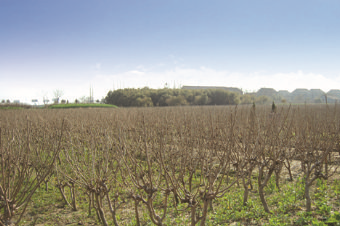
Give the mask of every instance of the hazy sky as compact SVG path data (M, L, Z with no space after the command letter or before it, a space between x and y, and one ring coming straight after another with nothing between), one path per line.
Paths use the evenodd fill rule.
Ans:
M130 87L139 87L162 88L167 82L171 87L183 85L204 85L238 87L248 91L255 91L262 87L270 87L278 90L285 89L292 91L297 88L319 88L325 91L340 88L340 0L139 0L0 0L0 99L20 100L26 102L46 96L52 98L54 89L64 90L64 98L72 101L76 98L89 95L89 87L93 86L94 96L98 100L105 96L109 90Z

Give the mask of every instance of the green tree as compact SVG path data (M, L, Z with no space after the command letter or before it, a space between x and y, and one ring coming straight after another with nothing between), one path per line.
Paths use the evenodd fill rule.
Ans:
M209 91L208 96L210 100L210 104L213 105L231 105L238 104L239 102L238 95L235 93L220 89L215 89L217 90L210 90L210 93Z
M269 102L271 100L266 96L259 96L261 97L257 97L255 100L255 103L258 104L265 104Z
M245 94L241 96L240 99L240 103L243 104L252 104L255 100L254 96L250 94Z
M153 103L150 97L144 96L143 97L139 97L136 99L136 103L135 106L144 107L152 107L153 105Z
M180 106L187 105L187 101L186 100L183 96L179 95L180 96L171 96L167 99L166 100L166 104L167 102L168 106Z
M206 95L208 94L203 94L199 96L195 96L194 104L197 105L207 105L209 100L208 96Z

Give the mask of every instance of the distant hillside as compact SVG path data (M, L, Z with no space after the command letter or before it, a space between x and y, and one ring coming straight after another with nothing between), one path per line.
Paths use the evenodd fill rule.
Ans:
M284 101L290 103L324 103L326 102L331 103L340 102L340 89L333 89L326 93L320 89L310 89L310 90L302 88L295 89L291 94L288 90L281 90L277 91L272 88L261 88L256 92L250 94L258 97L263 96L270 98L267 100L280 101ZM183 86L182 89L221 89L237 93L243 96L243 93L241 89L233 87L229 87L207 86Z

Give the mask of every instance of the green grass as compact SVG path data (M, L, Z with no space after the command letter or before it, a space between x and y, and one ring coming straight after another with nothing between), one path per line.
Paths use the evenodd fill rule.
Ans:
M20 107L15 107L17 106L10 107L12 106L9 106L5 107L0 107L1 110L15 110L20 109L24 109L26 108Z
M92 103L94 104L60 104L52 105L47 108L52 109L59 109L76 108L116 108L118 107L114 105L104 104L96 104Z
M297 226L308 225L340 225L339 200L338 194L340 185L340 180L333 180L328 181L318 180L313 187L312 191L313 207L313 211L306 213L304 209L305 203L303 196L304 190L302 178L296 178L294 182L282 181L282 190L278 191L276 187L271 191L271 188L266 188L266 198L273 214L265 213L256 191L258 186L254 180L254 190L249 195L248 206L243 206L242 202L243 196L243 188L235 186L221 198L214 200L214 209L209 211L206 226L229 225L293 225ZM88 208L88 202L87 197L80 188L77 191L77 201L78 211L72 211L63 201L52 177L48 190L46 192L43 184L35 193L20 225L24 226L29 225L35 220L38 225L78 225L80 221L84 225L102 225L98 222L94 208L90 217L87 212ZM190 220L188 211L187 204L179 204L176 210L173 202L170 202L167 216L164 222L167 225L189 225ZM118 222L122 225L135 225L135 219L130 199L117 210ZM153 225L147 214L145 206L141 205L139 210L142 225ZM106 212L107 220L112 223L109 212ZM158 205L163 200L161 196L155 201ZM157 207L157 212L161 209Z
M5 103L7 104L0 104L0 110L15 110L20 109L18 110L24 109L28 109L32 107L33 106L22 104L11 104Z

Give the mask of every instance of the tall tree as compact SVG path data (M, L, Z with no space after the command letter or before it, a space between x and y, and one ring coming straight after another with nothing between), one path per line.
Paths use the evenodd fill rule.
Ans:
M55 103L59 103L59 99L63 96L64 93L63 90L59 89L57 89L53 91L53 95L55 99L54 98Z

